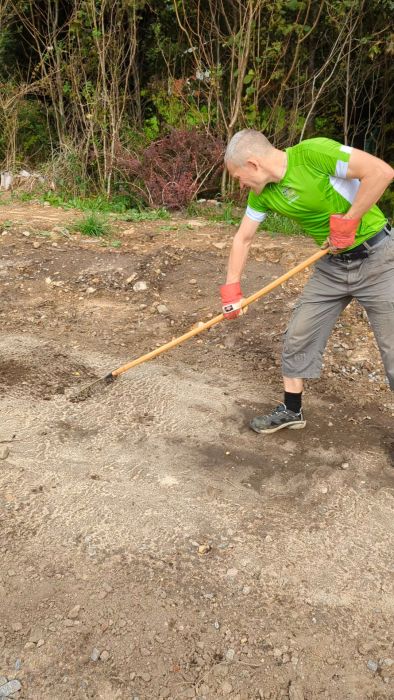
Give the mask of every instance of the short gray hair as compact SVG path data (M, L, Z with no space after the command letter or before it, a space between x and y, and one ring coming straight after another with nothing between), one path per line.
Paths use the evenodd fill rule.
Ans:
M231 139L226 149L224 159L226 164L230 162L241 166L246 162L249 156L266 156L274 147L266 137L259 131L251 129L243 129L235 134Z

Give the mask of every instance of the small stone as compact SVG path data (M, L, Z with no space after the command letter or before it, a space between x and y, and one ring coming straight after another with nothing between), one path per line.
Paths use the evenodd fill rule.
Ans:
M160 314L165 315L163 314L168 314L169 311L167 307L163 304L159 304L157 307L157 312Z
M228 649L225 654L225 657L228 662L232 662L234 660L235 654L235 650L233 649Z
M64 626L66 627L70 627L74 626L74 621L72 619L68 619L68 618L64 620Z
M41 244L37 241L36 241L34 242L33 243L33 248L37 249L40 248Z
M21 690L22 686L19 680L11 680L1 686L0 687L0 698L3 697L8 697L14 693L15 693Z
M251 589L251 587L249 586L244 586L242 590L242 592L244 595L248 595L250 593Z
M226 247L227 243L225 242L216 242L212 244L214 247L220 250L224 249Z
M236 577L238 573L238 569L235 568L231 568L227 570L226 575L228 577L232 578Z
M45 640L43 639L39 639L37 643L36 644L37 647L39 648L45 644Z
M186 222L188 227L193 227L198 228L205 227L207 224L208 223L204 221L194 220L190 220Z
M212 549L211 545L209 544L203 544L198 546L198 554L200 555L204 555L209 553ZM210 594L208 594L204 597L209 597ZM211 594L211 597L213 597L213 594Z
M12 623L11 627L14 632L20 632L22 629L22 624L20 623Z
M133 285L133 290L137 292L139 291L143 291L147 290L148 286L146 282L142 280L138 281Z
M378 670L378 664L374 661L370 659L367 663L367 667L370 671L375 672Z
M151 675L148 673L142 673L141 672L140 677L143 681L147 683L150 682L151 678Z
M394 665L394 659L390 658L386 658L382 660L381 665L386 667L390 667L390 666Z
M93 648L90 658L92 661L97 662L100 657L100 652L97 648Z
M29 641L34 643L36 644L41 640L43 636L43 630L39 628L35 628L31 630L29 637Z
M9 447L5 447L0 449L0 459L3 460L7 459L10 453Z
M21 659L17 658L15 662L15 669L17 672L21 670L22 666L22 662Z
M341 464L341 469L345 470L349 468L349 463L347 462L345 462Z
M214 676L217 677L224 677L228 675L228 670L229 672L228 666L222 663L220 663L213 666L212 671Z
M88 287L86 291L87 294L92 294L96 292L96 288L92 287Z
M126 284L131 284L131 282L133 282L137 275L138 274L134 273L126 279Z
M303 688L300 683L296 681L292 681L289 686L288 694L289 696L289 700L304 700L304 695Z
M75 605L69 612L67 617L73 620L77 618L79 614L81 607L80 605Z
M29 231L23 231L22 234L23 236L28 237L31 235Z
M231 693L232 693L233 688L230 682L226 681L222 684L221 688L222 692L224 695L228 695Z
M193 285L197 284L197 280L193 278L194 279L190 279L189 281L189 284Z
M361 655L365 655L369 654L373 652L375 648L375 644L374 642L370 642L366 641L368 642L360 642L358 645L358 651Z
M110 657L110 653L106 650L105 650L101 652L100 656L100 660L104 661L108 661L108 660Z

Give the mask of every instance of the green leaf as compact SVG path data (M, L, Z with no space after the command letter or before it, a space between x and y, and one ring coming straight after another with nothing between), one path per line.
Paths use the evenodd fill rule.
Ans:
M243 83L246 85L250 84L254 78L255 76L255 74L253 70L249 70L248 74L244 77Z

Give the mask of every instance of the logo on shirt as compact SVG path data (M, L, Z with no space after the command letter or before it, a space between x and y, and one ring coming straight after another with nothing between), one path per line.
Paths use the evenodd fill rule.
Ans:
M281 191L284 197L291 203L295 202L299 197L297 193L293 188L289 187L283 187L282 186Z

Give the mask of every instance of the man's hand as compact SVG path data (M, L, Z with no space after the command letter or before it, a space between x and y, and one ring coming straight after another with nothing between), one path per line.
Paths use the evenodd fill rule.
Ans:
M329 244L331 251L335 252L335 251L344 249L349 247L354 243L358 225L359 223L359 219L350 218L346 218L342 215L336 214L330 216L330 227Z
M241 305L243 298L240 283L236 282L237 283L227 284L220 287L220 291L224 318L228 320L234 319L246 312L246 308L242 309Z

